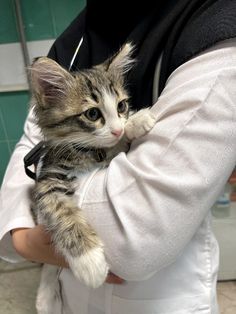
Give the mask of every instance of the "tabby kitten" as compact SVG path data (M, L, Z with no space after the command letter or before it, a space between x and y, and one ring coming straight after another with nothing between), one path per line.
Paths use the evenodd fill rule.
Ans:
M32 207L38 223L44 225L46 229L51 235L54 246L59 253L64 256L75 277L87 285L93 287L97 287L105 281L109 268L105 260L103 244L94 230L88 223L73 197L75 190L75 180L78 176L95 168L107 166L112 158L122 151L127 151L129 141L144 134L152 128L155 123L155 118L147 108L129 116L128 102L129 96L125 86L125 74L130 68L133 62L131 55L133 49L131 44L125 44L118 53L103 63L92 68L74 73L70 73L49 58L43 57L35 61L30 70L34 101L33 106L36 119L44 137L44 144L43 153L37 168L37 178L33 193ZM37 300L37 309L40 314L52 313L52 307L57 282L56 278L58 269L54 266L44 265Z

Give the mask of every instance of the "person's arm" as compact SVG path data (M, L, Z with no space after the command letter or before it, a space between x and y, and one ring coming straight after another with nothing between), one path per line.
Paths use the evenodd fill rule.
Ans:
M51 240L50 234L47 233L42 225L38 225L32 228L14 228L11 232L13 245L17 253L21 256L27 260L40 263L45 263L59 266L64 267L68 267L68 265L63 257L57 254L53 247Z
M18 143L12 155L5 174L1 188L0 197L0 256L10 261L16 262L22 260L22 259L16 252L14 248L10 231L17 228L30 228L34 227L34 222L30 210L30 191L34 183L33 180L26 176L24 169L23 158L29 151L32 148L42 139L38 128L36 127L32 111L30 111L24 127L24 134Z
M54 265L65 268L68 268L68 265L64 258L57 253L54 249L52 244L50 235L47 233L42 225L39 225L32 228L16 228L11 231L13 244L18 254L27 260L35 262L44 263ZM106 283L117 284L121 284L125 281L123 279L110 272L109 272L106 279Z
M221 44L183 64L171 75L161 96L152 109L158 117L158 122L154 128L149 134L133 143L130 151L127 155L123 153L113 159L108 169L99 171L91 178L85 182L83 189L78 190L79 205L83 208L89 222L94 226L105 245L105 251L107 259L112 271L126 280L142 280L172 263L178 258L197 230L222 189L235 165L236 161L236 93L235 85L236 77L236 39Z

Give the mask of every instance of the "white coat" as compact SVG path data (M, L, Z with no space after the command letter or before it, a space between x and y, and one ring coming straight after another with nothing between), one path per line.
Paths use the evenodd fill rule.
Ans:
M211 218L210 209L230 175L236 163L236 40L232 39L219 44L182 65L172 73L161 96L155 103L152 109L158 117L158 122L152 131L144 137L133 142L130 152L126 154L122 153L115 158L107 169L97 171L81 179L77 195L79 204L105 244L106 256L112 272L127 280L123 285L105 284L97 289L89 289L75 280L69 270L63 270L59 276L65 314L217 314L216 285L218 266L218 246L211 229ZM19 260L12 246L9 230L21 227L32 227L34 224L29 212L28 188L33 184L32 180L26 177L22 165L22 158L31 147L39 141L40 136L30 113L25 125L25 133L12 156L1 191L0 215L0 254L3 258L13 261ZM60 305L58 301L56 314L60 312ZM158 80L156 74L155 87Z

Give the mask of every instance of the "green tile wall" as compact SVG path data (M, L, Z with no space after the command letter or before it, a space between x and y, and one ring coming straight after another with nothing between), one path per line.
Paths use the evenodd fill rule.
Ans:
M1 153L0 162L0 179L1 179L0 183L2 182L3 174L4 176L5 169L7 165L10 155L9 147L7 142L5 141L0 141L0 155Z
M50 5L52 16L54 31L56 35L57 36L63 32L63 31L79 13L84 7L86 3L86 0L59 0L61 1L55 0L50 0Z
M0 0L0 43L5 43L16 42L20 39L18 39L18 35L16 29L16 25L14 12L13 7L13 2L10 0Z
M48 39L57 37L70 23L79 13L85 5L86 0L21 0L21 9L25 27L26 37L28 41ZM15 18L14 0L0 0L0 43L7 43L19 41L19 40Z
M51 38L55 38L56 36L55 29L54 31L52 16L53 14L50 9L50 1L44 0L22 0L21 3L21 8L23 20L25 25L26 39L29 41L37 39L37 40L41 40Z
M0 109L3 121L3 128L5 129L5 133L8 140L13 141L18 140L20 135L22 134L22 129L23 123L26 117L26 114L28 110L29 102L29 95L27 91L22 92L8 93L0 93Z
M5 170L7 164L15 145L21 136L23 132L23 127L24 123L28 110L29 98L29 94L26 90L22 92L2 93L0 95L0 183L1 183Z

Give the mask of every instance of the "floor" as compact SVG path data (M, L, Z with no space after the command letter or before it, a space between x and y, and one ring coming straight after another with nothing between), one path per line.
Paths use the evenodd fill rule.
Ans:
M37 286L39 281L40 271L40 266L36 264L26 262L13 265L0 260L0 314L36 314L35 305L34 307ZM218 298L220 306L220 314L236 314L236 281L218 282Z
M0 259L0 314L36 314L35 305L36 290L38 285L40 273L40 269L39 265L31 263L26 263L10 264L5 262Z
M219 282L218 285L217 289L218 291L218 300L220 308L220 313L223 314L236 314L236 281L227 281L225 282Z

